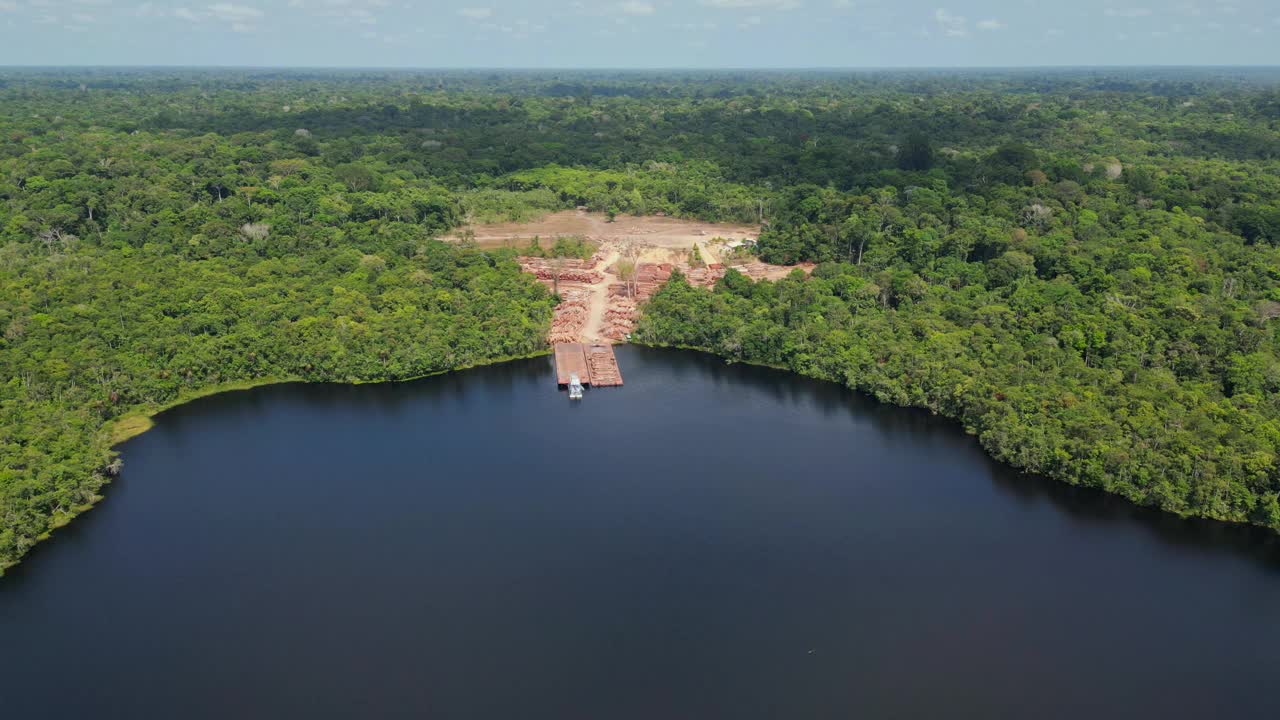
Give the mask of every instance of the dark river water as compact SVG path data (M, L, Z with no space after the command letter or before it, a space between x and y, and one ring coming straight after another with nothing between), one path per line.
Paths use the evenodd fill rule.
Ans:
M126 471L100 506L48 541L0 583L0 716L7 718L249 718L388 717L492 719L875 718L1272 718L1280 715L1280 563L1275 541L1265 533L1170 518L998 466L954 425L915 411L883 407L832 385L683 352L624 348L618 352L626 387L592 391L577 405L555 390L550 358L522 361L404 384L368 386L283 385L207 398L161 415L154 430L125 444Z

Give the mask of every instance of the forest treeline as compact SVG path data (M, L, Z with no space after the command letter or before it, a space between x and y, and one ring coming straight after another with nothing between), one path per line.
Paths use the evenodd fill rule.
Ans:
M106 249L63 239L52 246L9 244L0 249L0 325L5 329L0 354L5 380L0 401L0 564L15 562L45 531L66 521L92 503L113 470L111 421L134 411L158 408L208 387L267 379L362 381L403 379L542 350L553 303L547 292L519 270L509 249L493 253L469 252L423 236L417 228L382 227L378 236L351 237L343 248L318 248L303 254L269 258L244 250L193 260L157 247Z
M712 291L697 290L678 279L656 294L636 332L643 342L700 348L734 360L769 364L845 384L894 404L922 407L961 421L995 457L1023 469L1102 489L1172 512L1280 528L1280 324L1280 186L1274 149L1280 138L1280 113L1271 108L1240 128L1237 152L1204 154L1202 146L1177 140L1197 134L1181 124L1180 110L1206 101L1188 97L1168 107L1162 116L1167 140L1157 144L1118 134L1110 143L1067 134L1071 125L1103 138L1117 131L1108 116L1066 126L1036 143L1010 138L980 153L942 149L923 131L906 132L898 149L897 168L862 186L796 185L783 191L756 248L763 259L785 263L806 260L821 263L809 279L799 272L779 283L753 283L732 269Z
M838 73L668 73L137 71L3 70L0 87L0 570L96 498L113 467L111 424L213 386L272 378L379 380L403 378L542 350L554 298L517 268L510 250L486 251L436 240L469 221L523 219L565 208L766 223L757 251L771 262L822 262L812 278L753 285L732 272L712 293L675 283L654 298L639 329L644 341L702 347L732 359L764 362L847 383L899 404L923 406L962 420L999 457L1024 468L1118 492L1173 511L1280 526L1276 459L1279 375L1275 317L1280 314L1280 79L1273 70L1220 70Z

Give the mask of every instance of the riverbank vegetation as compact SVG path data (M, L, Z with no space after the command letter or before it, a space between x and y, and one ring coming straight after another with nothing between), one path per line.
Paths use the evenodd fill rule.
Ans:
M528 354L541 349L553 302L545 290L519 271L509 252L466 252L404 229L398 239L381 238L279 258L263 257L247 247L199 259L184 258L160 248L45 247L10 243L0 258L0 324L5 327L2 366L6 381L2 406L4 470L0 477L0 552L15 559L49 527L63 521L94 500L110 470L113 419L160 407L209 387L270 378L335 381L403 379L498 358Z
M681 344L842 381L894 403L927 407L964 421L995 455L1018 466L1120 493L1171 511L1279 526L1280 358L1275 318L1280 316L1280 96L1274 71L985 72L981 73L592 73L5 70L0 85L0 570L96 498L111 469L113 424L215 386L273 378L376 380L404 378L542 350L554 298L517 269L513 249L483 250L436 241L467 223L526 219L564 208L767 224L756 251L768 262L822 262L813 277L754 285L732 272L710 293L674 284L656 296L638 330L647 342ZM591 246L547 241L543 252L583 255Z
M972 112L1002 114L1010 129L981 147L957 148L947 128L973 117L940 114L922 121L930 130L904 135L895 167L858 184L793 186L784 192L756 249L764 259L779 262L822 262L810 279L799 273L779 283L753 283L731 270L712 292L673 282L652 300L636 332L643 341L701 348L734 360L764 363L847 384L893 404L922 407L961 421L995 457L1024 469L1119 494L1171 512L1280 528L1280 394L1280 165L1279 98L1274 88L1204 97L1184 87L1169 93L1018 96Z

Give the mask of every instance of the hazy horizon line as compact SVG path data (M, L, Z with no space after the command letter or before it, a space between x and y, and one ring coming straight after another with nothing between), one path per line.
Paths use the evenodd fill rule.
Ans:
M461 66L363 65L279 65L226 64L210 65L157 64L151 65L127 64L0 64L0 71L41 69L60 70L108 70L131 69L166 70L345 70L448 71L593 72L745 72L822 71L827 72L903 71L1028 70L1070 69L1089 70L1192 69L1280 69L1280 64L1057 64L1031 65L963 65L945 66L935 65L801 66L549 66Z

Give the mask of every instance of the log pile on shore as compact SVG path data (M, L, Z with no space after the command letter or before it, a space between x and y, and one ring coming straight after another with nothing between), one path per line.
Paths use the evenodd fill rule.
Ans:
M596 268L605 256L598 250L594 255L585 260L574 258L547 258L523 256L516 259L523 271L532 274L541 281L553 283L558 279L561 283L569 282L573 283L592 284L600 282L604 277Z
M604 326L601 334L610 340L621 341L634 329L638 316L638 303L633 299L626 296L626 289L623 283L611 285L608 305L604 319ZM616 287L622 292L615 292Z
M648 300L666 283L677 266L669 263L642 263L637 267L635 283L612 283L608 289L608 305L601 334L610 340L621 341L633 330L638 319L640 305ZM690 284L699 287L711 287L725 274L724 266L717 264L698 268L682 268Z
M712 264L704 267L692 268L686 272L686 277L690 285L697 287L711 287L723 277L725 273L725 266L721 264Z
M548 267L532 267L525 270L535 276L539 280L551 286L558 280L561 283L595 284L603 280L603 274L593 270L565 269L558 271L554 268Z
M566 287L562 285L560 291L561 301L555 308L548 340L550 344L578 342L589 315L589 290L578 287Z
M603 268L604 260L617 253L602 247L589 259L525 257L517 258L522 270L533 275L550 290L558 288L562 301L555 309L548 340L551 344L581 342L584 334L614 342L625 341L637 324L641 307L668 281L675 270L682 270L690 286L711 288L728 272L725 264L715 263L691 267L686 262L640 262L635 267L634 279L619 283L617 267ZM753 261L734 265L735 269L753 280L777 280L795 269ZM597 328L587 328L594 302L598 305L602 299L596 294L604 291L604 312ZM807 273L814 269L813 263L797 266Z

